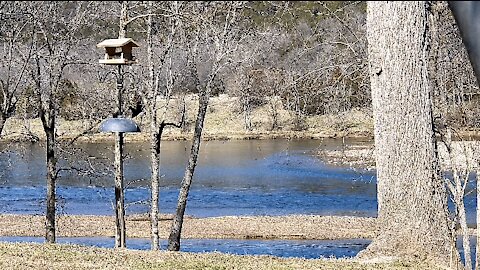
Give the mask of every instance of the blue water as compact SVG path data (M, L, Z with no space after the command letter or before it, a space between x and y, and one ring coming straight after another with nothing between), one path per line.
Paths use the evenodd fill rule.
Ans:
M214 141L202 142L199 159L185 214L200 217L233 215L279 215L296 214L376 216L377 208L375 171L329 166L311 154L314 149L340 149L344 146L342 140L262 140L240 141ZM112 207L114 198L112 166L113 143L83 143L59 152L59 168L66 169L74 166L75 170L63 170L57 183L57 212L63 214L114 215ZM0 209L0 213L25 214L43 214L45 210L45 157L44 146L40 144L15 144L9 147L0 145ZM308 258L353 256L368 245L368 240L323 241L239 240L186 240L182 241L182 251L201 252L217 251L238 254L265 254L287 257L303 257ZM149 188L149 147L147 143L126 143L125 173L127 214L148 213ZM183 141L162 142L161 167L160 209L162 213L174 213L179 189L191 144ZM110 238L60 238L59 243L73 243L106 247L113 247L114 240ZM468 225L475 224L476 193L471 191L465 199ZM127 239L127 246L133 249L149 249L149 239ZM0 241L28 241L43 242L43 238L1 237ZM347 141L347 144L361 144L372 142Z
M225 239L185 239L181 241L181 251L198 253L209 252L218 252L241 255L271 255L281 257L293 257L310 259L334 257L337 258L352 257L365 248L372 241L363 239L341 240L247 240ZM57 242L63 244L74 244L107 248L114 248L114 239L103 237L77 237L75 238L58 238ZM146 250L150 250L150 240L141 238L126 239L126 244L129 249ZM5 242L30 242L43 243L45 238L39 237L0 237L0 241ZM161 249L166 249L167 241L161 242Z
M376 198L375 172L328 166L310 153L317 148L341 147L341 142L334 140L326 141L310 140L267 140L265 141L223 141L203 142L185 214L200 217L235 215L275 215L300 214L376 216L377 203ZM60 167L67 168L71 163L77 168L95 168L88 173L75 171L62 171L57 187L58 211L65 214L74 214L113 215L112 203L114 199L112 167L112 144L84 144L73 150L76 153L59 160ZM45 178L44 151L41 145L26 145L8 155L4 155L2 161L5 169L0 175L0 213L43 214L45 207ZM126 190L127 215L137 213L147 213L150 191L148 187L149 167L149 150L147 144L137 143L126 143L125 182L130 184ZM180 184L184 171L190 146L189 142L173 142L169 141L162 144L161 171L160 208L162 213L174 213Z

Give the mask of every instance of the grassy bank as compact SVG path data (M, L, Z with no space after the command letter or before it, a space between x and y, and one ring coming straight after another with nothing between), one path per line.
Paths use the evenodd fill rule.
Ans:
M328 270L345 269L437 269L429 265L406 262L380 263L364 263L352 260L316 259L312 260L291 258L280 258L269 256L245 256L216 253L188 253L182 252L118 250L70 245L22 243L0 243L0 269L125 269L253 269L257 270L264 269L324 269Z

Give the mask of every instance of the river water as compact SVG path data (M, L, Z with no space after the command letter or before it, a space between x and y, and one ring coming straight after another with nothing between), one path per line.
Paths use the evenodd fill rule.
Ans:
M329 148L342 147L342 140L243 140L241 141L202 141L199 161L194 177L186 212L186 214L198 217L205 217L231 215L275 215L298 214L376 216L376 196L375 173L371 171L356 170L329 166L311 154L317 148ZM64 155L66 159L59 159L60 167L65 169L73 166L77 170L61 171L58 182L59 212L67 214L79 214L106 215L113 214L112 203L114 198L112 166L113 146L107 142L106 143L80 144L77 150ZM45 208L45 156L43 146L38 144L24 144L15 146L11 152L3 155L0 164L4 169L0 176L0 212L23 214L42 214ZM149 185L150 166L148 143L126 143L125 182L129 185L126 191L127 214L148 213ZM160 208L162 213L174 213L180 183L183 176L191 143L184 141L162 141ZM349 143L363 143L358 140Z
M377 211L376 184L375 171L329 166L312 154L317 149L340 149L346 145L372 144L372 142L352 139L344 141L340 139L308 140L290 140L279 139L275 140L202 141L199 159L185 214L198 217L207 217L233 215L277 215L300 214L365 216L374 217ZM113 215L114 190L113 161L113 140L112 143L82 143L73 148L61 148L59 162L61 170L57 184L58 214ZM0 213L25 214L43 214L45 210L45 153L43 144L23 144L1 145L0 166ZM286 257L290 256L307 258L355 256L370 241L354 239L342 241L292 241L223 240L184 240L183 251L218 251L239 254L267 254ZM148 213L150 163L149 158L149 147L147 143L127 142L125 152L126 214ZM191 143L187 141L163 141L161 151L161 184L159 205L161 213L174 213L179 189L186 165ZM59 241L106 247L113 246L113 239L104 238L60 238ZM465 199L469 224L475 224L475 192ZM129 248L146 249L149 245L149 239L130 239ZM0 241L41 241L41 238L1 237Z

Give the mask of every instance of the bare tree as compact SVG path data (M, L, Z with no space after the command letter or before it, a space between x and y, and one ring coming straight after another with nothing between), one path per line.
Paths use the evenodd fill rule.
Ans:
M0 53L2 61L0 63L0 71L2 75L0 79L0 135L2 133L6 120L14 114L16 109L16 105L26 86L26 82L25 77L29 61L32 54L33 22L33 15L25 11L23 2L12 1L4 3L0 10L0 18L3 22L0 27Z
M85 24L84 20L92 2L31 2L28 11L34 15L35 29L33 62L30 66L36 97L38 101L38 110L46 137L47 188L46 232L45 237L46 241L52 243L56 242L55 216L56 208L56 197L55 193L57 176L56 137L56 121L58 109L57 97L62 90L62 83L65 68L69 65L82 62L77 56L72 55L72 48L78 45L80 29Z
M178 33L181 23L180 18L182 10L186 4L176 1L166 3L161 7L162 13L158 13L154 14L154 7L152 2L148 2L147 37L147 60L148 78L143 95L143 101L146 106L146 112L149 118L150 124L151 171L151 210L150 214L151 222L151 246L152 250L159 250L159 230L158 226L159 216L159 189L161 142L162 135L165 127L171 126L180 127L181 123L176 123L167 121L167 114L177 76L173 66L173 47L178 45ZM156 38L164 41L163 46L159 45L159 42L154 42L154 32L158 33ZM162 29L154 29L154 20L162 25ZM164 91L160 91L160 80L164 81ZM154 52L155 47L161 47L161 51ZM157 101L162 98L162 105Z
M470 246L470 241L468 229L466 212L464 200L466 195L470 192L467 188L470 181L470 175L477 167L478 162L476 158L477 153L475 143L460 140L458 134L453 136L451 127L446 126L440 133L441 137L441 142L439 145L439 150L443 150L442 152L446 153L443 163L442 169L444 169L444 180L450 192L452 200L454 204L455 210L454 218L451 223L452 241L454 244L456 242L457 232L456 228L459 223L463 241L463 245L465 269L472 269L472 264ZM447 172L451 172L451 177L447 177ZM455 142L451 139L455 137Z
M455 208L454 216L451 227L453 240L457 238L456 227L460 227L463 239L465 269L472 269L469 238L464 200L466 195L470 192L467 188L471 174L476 168L477 162L472 155L471 146L458 134L458 130L467 126L475 126L474 114L477 101L473 98L478 91L472 65L465 65L468 61L468 55L457 28L456 23L446 2L433 2L431 8L432 14L430 22L431 46L429 69L429 78L431 79L433 88L435 127L437 133L441 139L439 147L447 153L446 166L445 170L451 173L451 177L444 177ZM459 158L463 162L458 162Z
M471 80L472 71L474 72L476 79L476 84L477 96L478 94L478 88L480 80L480 72L479 47L479 43L476 34L478 31L478 3L474 1L449 1L448 6L453 15L459 31L452 31L456 36L461 35L464 46L466 47L460 46L461 58L465 59L465 50L467 53L471 64L466 68L467 72L465 77ZM476 216L477 222L477 228L476 233L477 237L476 252L476 260L475 269L480 269L480 243L479 239L480 231L480 185L479 181L480 177L480 171L477 166L476 172L477 182L476 188L477 194L476 198L477 200ZM477 152L475 156L479 156ZM476 165L479 165L477 160ZM467 257L469 254L465 254Z
M381 228L380 234L359 256L364 258L368 257L385 256L401 257L418 256L431 259L447 267L453 257L449 235L447 201L445 185L440 177L436 142L433 130L431 90L428 79L428 29L427 25L428 13L426 2L368 2L367 17L367 35L369 47L368 53L374 117L378 196L378 216Z
M191 22L194 22L196 40L194 42L192 53L194 62L199 78L204 78L197 80L203 84L196 87L199 93L199 105L193 138L192 146L188 162L182 182L177 204L176 212L173 222L168 241L168 250L177 252L180 248L180 241L184 215L189 192L198 158L203 126L214 81L219 72L229 63L232 52L236 50L236 46L241 33L238 28L239 19L238 14L244 5L244 2L197 2L190 15ZM209 59L211 63L205 71L203 75L198 73L198 62ZM200 42L203 42L205 51L198 51Z

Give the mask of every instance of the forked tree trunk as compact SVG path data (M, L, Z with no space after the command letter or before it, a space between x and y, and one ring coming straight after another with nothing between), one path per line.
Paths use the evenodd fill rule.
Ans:
M358 256L362 258L373 258L382 256L427 258L448 266L452 255L451 242L449 237L447 200L445 184L439 176L439 169L436 142L433 131L431 90L427 78L428 35L427 20L427 2L388 2L368 2L367 25L368 50L373 109L378 189L378 217L381 228L379 236L362 252Z

